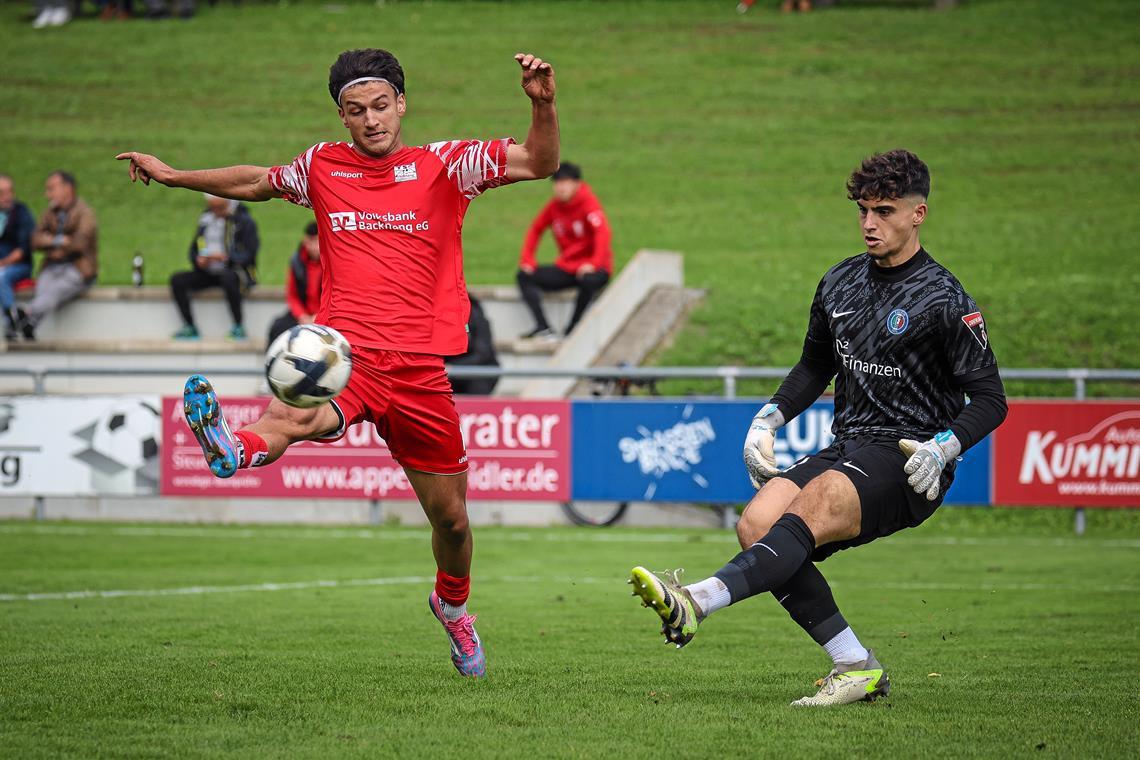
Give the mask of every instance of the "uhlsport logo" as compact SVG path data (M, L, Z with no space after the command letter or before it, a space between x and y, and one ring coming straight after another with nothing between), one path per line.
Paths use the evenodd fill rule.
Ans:
M891 334L900 335L905 332L909 325L909 315L904 309L894 309L888 316L886 322L887 329Z
M331 223L331 228L333 232L350 231L355 231L357 228L356 216L354 212L330 212L329 215Z

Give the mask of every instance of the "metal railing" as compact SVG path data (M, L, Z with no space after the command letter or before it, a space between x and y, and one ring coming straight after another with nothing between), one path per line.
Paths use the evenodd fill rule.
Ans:
M448 366L449 375L459 378L510 377L539 378L578 378L588 380L614 380L627 379L638 381L685 379L720 379L724 398L736 398L738 381L753 379L782 380L791 369L786 367L699 366L695 367L592 367L575 369L559 368L508 368L489 366ZM1087 397L1087 387L1090 382L1140 382L1140 369L1040 368L1001 369L1002 380L1072 382L1074 399L1083 400ZM0 376L23 376L32 379L33 394L41 395L47 393L47 379L54 376L89 377L180 376L186 374L186 368L154 367L0 367ZM219 377L259 377L263 371L260 367L240 368L198 368L200 374Z

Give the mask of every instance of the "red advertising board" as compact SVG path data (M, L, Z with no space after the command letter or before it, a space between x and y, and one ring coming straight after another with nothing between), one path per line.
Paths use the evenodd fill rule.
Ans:
M354 425L343 439L332 444L299 443L273 465L241 470L229 479L216 479L207 468L199 448L183 417L181 398L164 398L161 491L163 495L253 497L415 499L405 474L371 424ZM473 499L566 501L570 494L570 407L568 402L486 398L456 398L456 403L469 456L468 497ZM230 426L236 430L258 418L268 402L268 398L226 398L223 406Z
M1010 401L1008 418L994 434L994 484L993 503L1000 505L1039 505L1121 507L1140 507L1140 402Z

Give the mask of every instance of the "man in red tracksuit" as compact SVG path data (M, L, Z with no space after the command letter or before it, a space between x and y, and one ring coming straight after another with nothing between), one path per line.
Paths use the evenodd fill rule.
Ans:
M268 346L282 333L299 324L312 324L319 309L322 277L317 223L311 221L306 227L302 241L297 250L290 260L286 284L286 302L289 310L274 320L269 329Z
M542 292L577 288L578 294L574 312L565 332L571 332L595 296L608 282L612 273L611 232L600 203L588 185L583 181L580 167L564 161L552 176L554 196L533 221L524 240L517 279L521 294L535 321L535 328L522 337L529 338L555 339L556 335L547 322L541 303ZM552 265L536 264L535 252L541 235L547 227L551 229L560 254Z

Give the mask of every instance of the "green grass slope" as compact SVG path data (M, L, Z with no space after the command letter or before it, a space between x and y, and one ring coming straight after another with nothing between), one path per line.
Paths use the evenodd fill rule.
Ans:
M688 282L710 294L659 362L669 364L791 364L798 355L811 294L826 266L861 249L854 206L843 197L845 177L861 158L874 151L907 146L930 163L934 187L924 241L936 257L956 272L981 305L1003 366L1138 366L1136 167L1140 158L1139 9L1127 0L1074 3L1065 0L968 2L951 12L857 1L808 15L782 15L767 6L738 17L731 2L565 1L544 3L438 2L246 4L205 8L190 22L77 23L36 33L19 25L24 5L7 3L0 11L6 39L0 54L3 167L38 208L41 178L56 166L74 170L102 222L103 282L126 282L134 250L143 250L152 282L182 266L200 200L191 193L130 185L112 156L123 148L154 152L178 167L285 162L316 141L344 135L326 90L327 67L342 49L361 46L390 47L406 66L409 100L405 139L414 144L457 136L525 136L529 112L510 56L519 49L541 53L556 65L565 158L579 161L609 211L619 263L643 246L684 251ZM524 227L550 191L542 181L493 192L473 203L466 227L466 269L472 283L511 282ZM261 267L265 282L280 282L307 213L277 201L254 209L265 239Z
M656 617L630 597L624 579L632 564L688 568L690 578L714 571L735 551L731 535L718 531L478 530L472 606L488 648L490 678L467 683L452 670L443 633L426 608L434 568L425 530L398 528L363 530L7 523L0 527L0 742L9 757L427 757L815 757L828 754L887 757L1126 757L1140 742L1135 713L1140 533L1134 514L1094 514L1089 536L1073 538L1068 515L949 510L920 529L835 557L822 565L850 622L888 667L894 686L889 700L813 713L789 708L829 668L827 658L769 596L752 600L712 617L684 651L662 645ZM139 593L30 600L22 595L75 591Z

